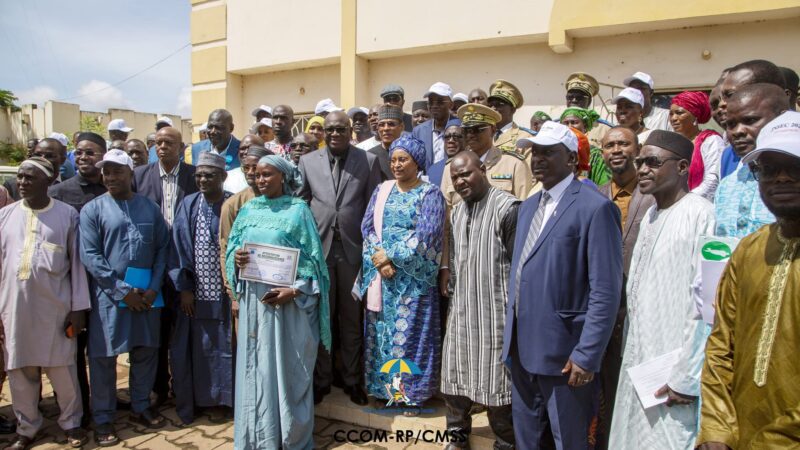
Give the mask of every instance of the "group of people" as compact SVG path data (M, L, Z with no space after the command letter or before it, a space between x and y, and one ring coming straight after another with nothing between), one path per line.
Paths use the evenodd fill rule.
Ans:
M235 448L313 449L314 407L337 386L357 405L375 404L413 418L436 396L445 402L450 449L469 447L473 412L486 409L497 449L653 448L662 449L787 448L800 445L800 392L791 375L800 369L794 325L800 318L800 121L797 74L770 62L753 59L724 70L710 94L689 90L673 97L669 111L653 106L653 78L639 71L622 82L612 122L602 120L591 106L599 85L589 73L574 73L566 81L566 109L555 119L538 110L526 128L512 119L525 100L517 86L503 79L464 95L437 81L407 113L402 86L384 86L379 105L341 110L329 99L320 101L304 132L293 134L294 112L288 104L254 109L254 124L240 140L233 136L233 116L222 108L209 113L201 141L187 147L179 130L159 118L152 143L127 139L125 122L109 124L109 142L90 131L74 135L74 153L66 153L66 136L53 136L34 143L15 180L0 189L0 311L4 364L12 396L17 436L7 449L27 449L43 424L39 404L42 371L51 379L61 413L58 422L73 448L87 443L90 418L98 446L116 445L115 410L130 407L130 420L149 430L167 425L157 408L173 395L180 426L191 426L200 408L233 408ZM708 276L699 264L705 237L737 243L720 279ZM657 386L643 393L631 374L640 366L669 358ZM128 354L130 403L117 400L117 357ZM713 119L724 133L699 127ZM14 431L7 419L0 430Z

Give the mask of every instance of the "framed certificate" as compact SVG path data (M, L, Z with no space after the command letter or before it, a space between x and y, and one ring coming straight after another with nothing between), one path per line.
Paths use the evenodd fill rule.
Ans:
M300 249L279 246L250 243L245 243L243 247L249 256L249 262L244 268L240 269L239 279L281 286L292 286L296 279Z

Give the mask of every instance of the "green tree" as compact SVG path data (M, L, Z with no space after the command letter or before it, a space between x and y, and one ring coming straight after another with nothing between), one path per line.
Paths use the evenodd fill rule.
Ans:
M80 131L85 132L92 132L97 134L107 139L108 139L106 128L93 116L86 115L81 118L80 123Z
M7 90L0 89L0 108L10 108L12 112L16 112L21 109L14 103L19 99L11 91Z

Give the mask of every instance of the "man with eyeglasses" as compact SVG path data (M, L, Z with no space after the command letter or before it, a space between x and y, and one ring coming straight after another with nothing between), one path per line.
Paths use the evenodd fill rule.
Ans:
M216 109L209 114L206 126L208 139L196 143L192 145L185 150L183 160L188 164L196 163L200 153L208 151L223 156L226 160L226 170L229 170L240 167L240 162L238 156L238 150L240 142L237 138L232 135L234 128L233 118L230 112L224 109ZM156 143L156 153L158 153L158 148ZM150 164L157 162L153 161Z
M599 91L599 85L595 78L590 75L583 72L576 72L569 75L565 83L566 91L566 107L576 107L584 109L591 109L593 97L598 95ZM610 127L610 124L606 120L598 119L587 136L592 146L601 148L601 140Z
M501 119L500 113L486 106L478 104L466 104L459 109L458 114L462 124L462 132L465 138L466 147L478 155L486 169L486 174L491 185L498 189L509 193L520 199L526 199L532 185L532 176L531 171L519 154L501 151L493 145L493 137L496 130L496 125ZM449 208L458 203L461 199L452 183L448 166L444 170L442 181L442 190Z
M380 166L375 155L360 150L350 144L352 130L348 116L342 111L334 111L326 116L324 123L326 147L302 156L298 167L302 175L303 185L296 195L308 202L317 224L321 239L331 281L329 302L331 323L336 325L332 333L338 337L330 353L320 344L314 376L314 401L318 404L330 391L334 376L333 354L341 357L341 377L345 392L355 404L363 405L368 404L363 378L363 315L362 304L353 300L352 291L362 260L362 242L361 223L371 196L381 181Z
M734 251L723 274L716 300L716 322L706 348L706 360L702 375L701 431L695 443L702 450L722 450L740 448L796 448L799 424L800 386L795 379L800 367L800 342L797 338L796 328L800 318L800 166L800 112L787 111L767 124L758 136L755 150L744 156L743 162L750 165L764 203L777 219L776 223L765 226L742 240Z
M445 142L445 151L447 155L447 159L438 162L428 169L428 181L433 184L441 188L442 184L442 179L445 168L457 154L466 149L464 134L461 125L460 120L456 119L452 119L448 124L445 130L444 138Z
M404 90L401 86L394 84L390 84L383 87L381 91L380 95L385 105L392 105L402 109L404 105ZM411 132L414 126L411 114L405 113L404 112L402 120L405 132Z
M259 146L264 146L264 142L262 138L255 134L247 134L242 139L239 146L238 156L241 166L234 169L228 170L223 186L223 189L234 194L238 193L248 188L248 182L245 174L246 170L244 167L243 162L250 147L254 145Z
M700 236L713 234L715 220L712 203L688 190L688 171L694 148L692 142L678 133L654 129L644 144L639 156L633 159L638 171L640 193L653 196L655 201L643 218L632 258L627 285L627 308L626 333L621 373L626 374L629 369L667 354L672 354L676 362L668 370L667 383L651 393L664 402L644 410L629 375L621 377L617 392L608 448L625 450L632 449L668 447L673 448L691 448L697 432L698 399L700 394L700 377L705 341L705 327L701 316L695 305L690 287L695 274Z
M606 184L599 186L598 190L618 207L621 213L623 261L623 275L627 278L633 251L639 232L642 219L646 212L654 203L653 195L644 195L638 187L638 173L634 163L635 157L639 155L640 147L636 134L628 128L617 126L608 131L602 141L602 155L606 165L611 169L612 179ZM599 377L605 406L601 411L598 418L598 448L607 448L608 437L622 360L623 331L626 307L626 299L623 285L620 307L616 320L615 326L604 357Z
M291 160L295 165L299 164L299 161L302 156L315 150L318 148L318 143L315 137L309 133L300 133L295 137L290 145L291 153Z
M426 156L426 167L430 167L437 162L446 159L445 147L443 137L444 131L451 116L452 97L453 95L451 87L443 82L435 82L424 95L428 102L428 109L432 118L415 127L412 133L414 137L420 140L425 144Z
M231 306L219 267L219 226L222 204L232 193L222 190L226 175L224 158L209 152L201 154L196 166L195 181L199 191L184 198L177 210L173 228L173 247L167 266L169 278L179 293L178 309L175 315L175 329L169 342L161 342L162 346L169 345L171 373L180 382L174 383L176 413L183 427L193 423L196 407L233 406L233 347L230 339L232 327Z
M388 151L392 143L399 138L404 133L403 128L403 111L398 107L391 105L383 105L378 112L378 135L380 143L367 151L375 156L379 161L383 181L394 179L394 176L390 170L389 157Z
M518 139L530 137L534 135L530 130L518 126L513 120L514 113L524 102L523 96L518 88L510 82L501 79L494 82L490 87L490 92L487 102L489 107L501 114L501 120L497 123L494 138L494 146L503 151L510 152L515 152Z

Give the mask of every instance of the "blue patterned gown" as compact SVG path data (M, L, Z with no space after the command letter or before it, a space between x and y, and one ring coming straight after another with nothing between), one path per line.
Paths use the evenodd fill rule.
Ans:
M365 366L366 386L370 394L381 399L388 399L389 395L385 386L391 383L392 375L380 372L381 366L390 359L401 358L414 362L423 372L419 375L403 375L406 396L415 404L420 404L432 396L438 389L441 352L440 316L438 300L437 278L442 249L445 202L440 190L430 183L422 183L405 194L394 187L386 202L383 218L382 241L378 241L373 220L378 188L373 194L362 223L362 232L364 237L362 295L377 274L370 257L381 247L396 269L396 275L390 279L384 278L382 284L382 308L380 312L367 311L365 325Z

